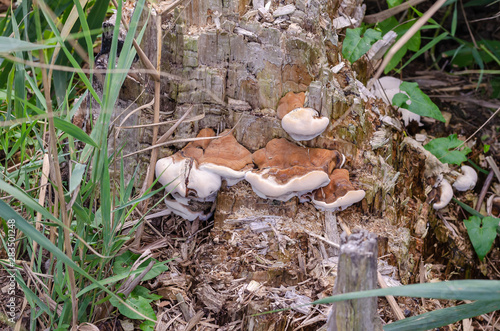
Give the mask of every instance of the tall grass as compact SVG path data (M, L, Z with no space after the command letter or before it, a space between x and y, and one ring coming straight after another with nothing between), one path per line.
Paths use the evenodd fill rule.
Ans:
M133 237L133 230L125 234L118 230L140 201L148 197L133 197L133 181L126 183L122 163L119 183L112 182L108 166L119 154L108 155L108 127L119 92L136 53L132 44L134 37L139 43L146 29L139 24L145 1L138 1L129 24L129 33L124 41L121 56L117 57L119 24L115 26L102 97L92 88L92 76L84 73L82 66L94 67L93 45L109 5L107 1L97 1L91 5L86 1L48 1L23 1L17 9L9 11L0 24L0 70L1 163L0 168L0 215L5 235L2 241L4 248L8 251L7 233L11 224L15 224L15 257L0 262L23 290L25 301L30 310L30 330L51 329L65 330L84 322L95 322L99 310L111 311L109 300L136 313L139 318L155 323L154 315L144 316L144 309L122 295L116 295L120 282L143 272L145 267L116 274L113 264L118 253L124 250L126 242ZM81 84L102 108L89 136L71 122L71 118L83 99L75 101L75 89ZM62 178L60 166L64 161L69 165L68 179ZM164 266L158 264L149 272L156 274L164 270ZM118 1L116 22L120 22L122 2ZM83 151L75 148L78 141L85 144ZM19 319L21 306L17 306L16 317L9 322ZM63 66L72 70L58 71L58 66ZM50 176L42 175L44 166Z

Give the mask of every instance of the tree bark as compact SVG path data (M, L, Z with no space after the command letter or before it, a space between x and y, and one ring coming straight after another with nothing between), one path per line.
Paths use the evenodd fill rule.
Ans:
M363 90L367 75L367 64L362 58L353 65L342 58L338 35L343 31L332 30L332 21L342 15L359 18L364 9L361 1L301 0L286 0L283 4L294 5L294 10L287 15L274 17L258 14L263 1L237 0L194 0L163 17L162 71L169 77L162 77L160 122L179 118L192 106L192 116L204 115L202 120L180 124L173 139L193 138L203 128L210 127L220 132L231 127L238 142L253 152L263 147L273 138L286 138L293 141L282 128L276 113L278 100L289 91L307 93L306 106L311 107L330 119L330 125L321 136L299 145L340 150L346 157L346 167L355 186L366 191L366 197L362 202L338 213L347 227L368 230L379 237L379 255L390 255L391 262L399 267L402 282L407 283L416 277L425 235L414 232L413 225L428 217L435 220L425 207L425 155L410 144L402 144L404 133L383 120L384 116L396 117L392 110L380 101L368 97ZM336 230L331 219L308 203L302 203L296 198L284 202L258 198L247 182L243 181L233 187L221 187L215 204L214 225L209 240L190 257L198 262L193 293L202 293L208 286L221 296L216 308L204 307L223 321L234 321L267 309L292 307L308 296L311 300L330 295L335 281L333 251L309 233L333 239ZM243 327L261 330L287 324L292 319L286 313L245 318ZM138 103L143 105L152 99L152 84L144 74L145 93L141 95L141 86L128 82L128 100L140 96ZM156 33L154 24L150 24L142 42L144 51L154 60ZM151 142L151 129L141 128L138 132L139 147L148 147ZM245 302L232 298L227 292L235 286L253 299ZM276 295L271 298L258 291L249 292L244 288L254 282ZM186 144L182 143L160 148L159 157L170 155ZM152 123L153 115L149 112L141 112L139 124ZM143 163L148 161L148 154L139 154L136 161ZM306 280L315 283L305 291L301 282ZM271 13L278 8L278 1L271 1ZM161 136L169 127L160 127ZM316 326L327 321L323 317Z

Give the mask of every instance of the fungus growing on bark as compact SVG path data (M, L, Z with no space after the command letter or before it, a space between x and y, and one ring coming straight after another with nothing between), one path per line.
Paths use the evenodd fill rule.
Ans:
M181 152L171 156L158 160L155 171L160 183L166 185L166 190L172 194L181 197L194 199L200 201L214 201L221 184L221 179L219 175L206 171L199 170L195 160L188 157L184 157Z
M329 123L329 119L326 117L320 117L317 111L311 108L296 108L284 116L282 120L282 127L294 140L299 141L310 140L320 135L327 127Z
M394 96L398 93L402 93L406 94L406 92L400 90L401 80L394 77L386 76L381 78L374 82L372 89L372 93L377 97L383 100L387 105L392 105L392 100ZM421 116L406 109L397 107L402 116L405 126L408 126L412 121L416 121L420 127L424 124L420 123Z
M304 106L305 98L305 92L297 93L289 92L281 98L278 104L277 113L280 120L287 114L296 108L300 108Z
M285 96L280 99L277 110L278 118L282 120L282 127L294 140L299 141L310 140L318 136L325 130L329 123L329 119L325 117L321 117L315 109L311 108L304 108L305 96L305 92L298 93L288 92Z
M458 176L453 185L454 188L458 191L466 191L471 189L475 187L478 177L476 172L472 167L464 165L461 168L462 175Z
M228 129L221 134L222 137L214 140L206 147L202 156L197 159L200 170L209 171L218 175L227 181L227 186L232 186L244 178L247 171L253 168L252 158L252 154L236 140Z
M434 195L435 193L433 208L437 210L441 209L447 206L451 200L453 196L453 190L451 186L447 180L446 179L442 179L441 183L437 186L437 190L436 188Z
M245 179L251 184L254 191L257 195L263 198L270 198L283 201L289 200L291 197L305 193L326 185L329 183L328 173L339 164L342 162L343 158L339 152L324 149L314 148L304 148L297 146L284 138L271 140L264 148L257 151L253 154L253 161L259 169L255 171L247 172Z
M243 179L247 169L253 165L250 152L240 145L228 131L225 136L217 139L204 139L191 142L174 155L158 160L155 169L158 180L162 185L166 185L166 190L171 194L165 201L167 206L176 214L191 221L196 218L205 219L211 216L203 211L208 207L195 202L214 202L221 185L221 179L227 179L229 185ZM215 132L211 129L202 129L196 138L215 137Z
M311 199L316 208L325 211L332 211L343 210L355 203L361 201L365 196L365 190L355 190L349 179L349 174L347 170L343 169L334 169L330 176L330 182L327 186L319 188L312 192Z

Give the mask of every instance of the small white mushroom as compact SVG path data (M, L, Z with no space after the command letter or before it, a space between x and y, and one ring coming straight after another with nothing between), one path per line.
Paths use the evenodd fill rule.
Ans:
M190 210L187 206L175 199L173 199L167 196L164 200L167 207L175 214L187 220L192 221L196 219L204 220L208 219L211 215L211 213L207 214L201 211L194 211Z
M478 177L476 172L472 167L464 165L461 168L462 175L458 176L455 182L454 181L453 187L458 191L466 191L471 189L475 187Z
M451 200L453 196L453 190L451 186L447 180L443 179L439 185L438 188L438 195L439 201L433 204L433 208L437 210L441 209L447 206Z
M282 120L282 127L294 140L299 141L311 140L320 135L325 130L329 123L329 119L326 117L320 117L317 111L311 108L296 108L284 116Z

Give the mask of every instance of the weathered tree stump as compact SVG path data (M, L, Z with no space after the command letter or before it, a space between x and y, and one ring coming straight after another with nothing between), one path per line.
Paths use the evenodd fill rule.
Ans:
M338 273L334 290L334 294L348 293L351 292L375 289L377 286L377 255L378 249L376 236L364 230L349 236L346 242L341 246ZM383 330L377 312L377 297L343 301L334 304L329 316L327 324L327 331L333 331L370 330Z

